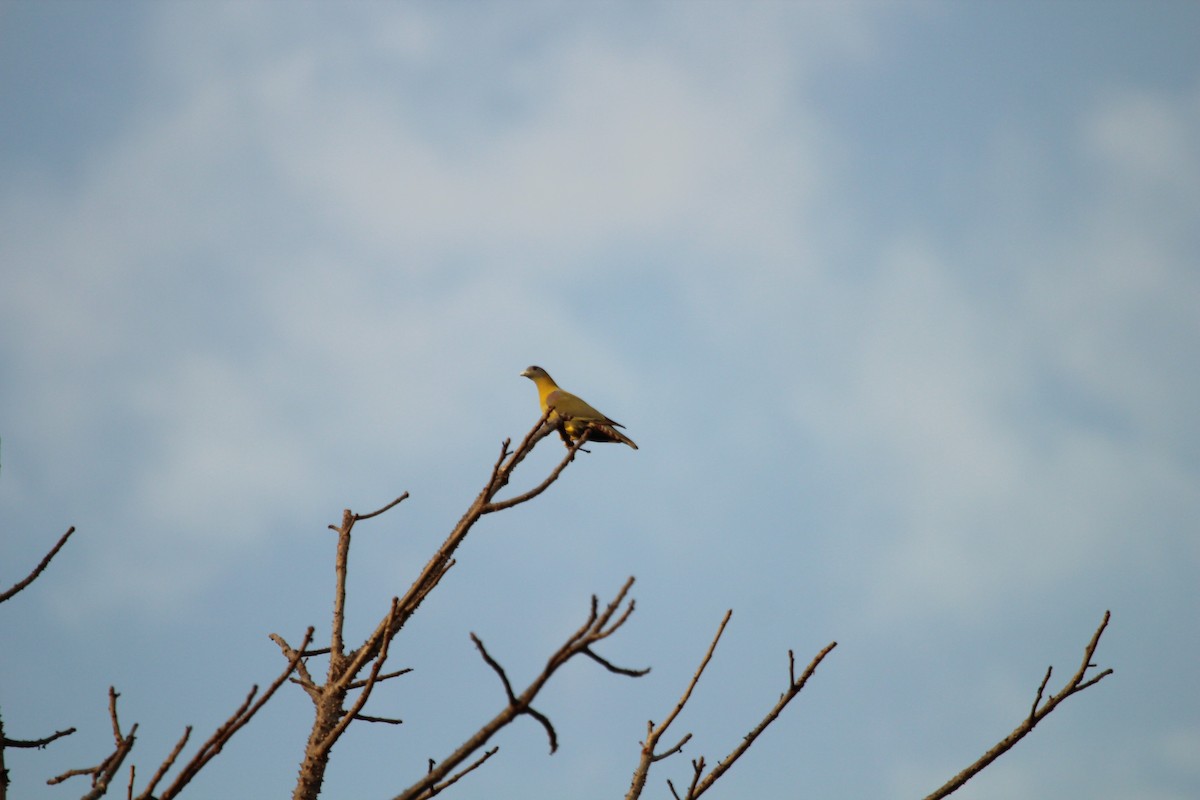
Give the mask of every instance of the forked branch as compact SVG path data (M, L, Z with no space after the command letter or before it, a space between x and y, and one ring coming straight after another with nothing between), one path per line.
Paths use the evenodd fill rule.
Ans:
M563 461L539 487L518 497L498 503L493 503L494 498L509 482L515 469L532 450L535 445L552 430L547 424L549 413L543 414L515 450L510 451L511 440L507 439L503 442L500 455L493 467L487 482L465 513L399 601L396 613L381 621L379 635L374 635L353 656L350 672L353 679L378 652L384 639L394 637L453 565L453 555L479 519L485 514L515 505L537 496L558 478L565 467L574 458L577 448L569 451Z
M703 755L692 761L692 777L683 795L679 794L672 782L668 780L669 789L677 800L694 800L710 788L750 747L758 737L781 713L794 697L798 695L823 659L838 645L833 641L817 654L798 679L795 675L794 651L788 650L789 664L788 687L777 702L762 719L739 743L731 752L706 774L707 763ZM680 699L665 719L656 726L653 721L647 722L647 737L642 743L639 759L626 800L636 800L643 792L651 765L681 751L693 734L687 733L674 746L662 751L657 750L660 740L688 702L711 658L732 614L731 609L725 614L707 651Z
M134 724L126 735L121 732L117 709L117 700L119 696L114 687L109 688L109 712L115 744L114 751L96 766L69 770L47 781L48 785L55 785L75 776L91 776L91 790L82 796L84 800L95 800L105 794L111 782L135 743L138 724Z
M1086 672L1096 666L1092 660L1102 635L1110 620L1110 612L1106 610L1101 622L1086 647L1082 661L1076 672L1059 692L1043 700L1045 690L1051 676L1052 667L1048 668L1037 690L1028 716L1007 736L996 744L977 760L952 778L936 791L927 796L924 800L939 800L948 796L1010 749L1019 741L1031 732L1038 723L1056 709L1065 699L1094 685L1114 672L1110 667L1088 678Z
M471 635L485 662L499 677L503 685L507 702L504 708L440 763L431 762L430 769L424 778L397 796L394 800L422 800L433 796L447 783L443 783L454 771L474 757L494 735L522 715L530 715L546 729L552 753L557 748L557 736L548 717L534 709L532 705L537 696L558 669L574 657L586 654L612 672L625 675L638 676L648 673L648 669L639 670L617 667L590 652L592 646L609 637L623 626L634 610L634 601L624 601L635 579L630 577L612 601L601 611L597 597L592 597L588 619L548 660L543 670L520 694L516 693L504 669L487 651L478 637Z

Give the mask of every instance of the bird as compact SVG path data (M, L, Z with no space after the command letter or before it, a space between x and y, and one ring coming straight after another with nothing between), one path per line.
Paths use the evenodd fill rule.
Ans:
M548 373L540 366L530 366L519 374L534 381L538 392L540 405L543 413L549 412L548 422L556 428L565 445L569 447L587 431L587 442L609 443L618 442L637 450L636 443L616 429L623 426L601 413L577 396L560 389Z

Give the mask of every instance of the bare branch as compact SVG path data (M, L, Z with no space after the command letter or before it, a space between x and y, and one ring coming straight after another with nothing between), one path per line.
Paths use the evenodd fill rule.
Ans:
M469 636L479 651L482 658L493 670L499 677L502 682L509 704L515 704L517 700L511 684L503 668L487 651L482 641L473 631Z
M285 658L296 663L295 672L299 674L299 678L291 677L289 680L300 685L310 696L316 699L317 688L309 672L303 659L315 654L314 651L302 649L298 651L291 648L289 644L279 634L273 633L268 637L279 646Z
M121 734L117 710L117 700L120 696L113 687L109 688L109 712L115 743L115 750L99 764L94 767L69 770L47 781L48 785L55 785L72 777L90 775L92 780L92 789L83 796L83 800L95 800L105 794L111 782L135 743L138 724L134 724L127 735Z
M56 543L27 577L19 581L7 590L0 594L0 603L5 602L23 590L38 578L76 530L72 525L59 539Z
M537 497L556 481L564 469L571 463L586 441L591 429L585 429L584 433L573 443L560 463L539 485L526 492L503 501L488 503L483 509L483 513L491 513L507 509Z
M408 674L413 671L413 668L405 668L393 672L380 674L373 680L377 684L381 682ZM360 680L349 683L347 688L351 690L362 688L367 684L367 680Z
M1036 718L1038 707L1042 700L1045 689L1051 677L1053 666L1048 666L1045 674L1038 688L1033 702L1030 711L1028 719L1032 721Z
M343 636L345 612L345 600L349 550L351 542L351 530L355 523L355 517L349 509L344 509L341 527L337 529L338 537L335 560L335 572L336 578L328 676L328 680L332 681L340 672L340 661L344 654L344 641Z
M556 752L558 748L558 742L556 732L548 717L530 706L524 709L524 712L535 719L542 725L548 736L550 753L552 754Z
M550 412L545 412L514 452L509 451L510 440L505 440L499 457L493 467L488 481L466 512L400 600L398 614L382 629L386 637L394 637L405 624L454 563L452 556L480 517L496 509L490 508L492 500L508 483L515 468L550 430L546 425ZM373 635L369 642L356 652L350 665L339 674L352 679L376 655L384 637ZM556 470L555 477L562 471Z
M511 440L505 440L486 483L470 506L403 595L393 601L393 606L359 648L346 652L343 635L345 616L346 575L352 528L356 522L384 512L405 498L407 493L375 513L358 515L346 509L339 526L329 526L338 533L334 610L327 676L323 686L313 681L303 663L297 668L298 682L312 698L316 712L293 797L297 800L313 800L320 792L331 747L354 719L369 718L361 713L372 685L407 672L381 673L382 653L454 564L454 554L481 516L536 497L557 479L579 448L573 448L548 478L532 490L496 505L493 498L508 484L515 469L539 441L550 433L548 410L514 450L510 450ZM491 733L485 733L470 747L431 771L430 776L412 789L410 796L427 794L482 747ZM497 730L512 721L514 715L526 713L542 722L555 741L550 721L531 708L523 695L499 716L512 715L497 724ZM619 623L606 631L594 631L582 647L600 640L619 627ZM349 711L344 710L348 691L361 688L363 692ZM375 664L365 682L358 676L373 659ZM275 639L287 657L295 652L281 639ZM622 671L594 654L590 656L614 671ZM548 665L545 678L560 664ZM301 649L305 656L317 653Z
M327 655L332 652L331 648L325 647L327 648L315 648L305 649L302 653L303 658L315 657L323 655Z
M354 514L355 521L361 521L369 519L382 514L399 504L409 497L409 493L407 491L378 510L364 514Z
M76 732L76 728L72 727L67 729L58 731L46 737L40 739L32 740L11 739L6 737L0 736L0 747L22 749L22 748L35 749L40 749L45 747L49 744L58 739L72 734Z
M662 760L676 753L680 753L687 742L691 739L693 734L689 732L683 736L679 742L673 747L667 750L652 756L651 761L657 761Z
M0 717L0 800L4 800L8 797L9 775L5 761L5 749L9 747L20 748L43 748L55 740L74 733L76 729L72 727L68 729L57 731L52 735L33 740L11 739L5 735L3 721Z
M523 460L539 441L550 433L552 428L547 424L552 411L548 410L542 414L537 423L526 435L516 450L512 452L507 462L503 463L499 469L493 471L493 477L498 480L503 480L505 484L516 466ZM497 491L503 487L503 483L496 487Z
M710 788L752 745L758 737L781 713L794 697L798 695L823 659L837 646L837 642L831 642L816 655L799 678L791 682L789 687L776 704L752 731L746 735L732 751L714 767L710 773L696 786L694 792L689 794L689 799L698 797ZM792 657L789 650L789 661ZM789 674L794 674L790 669Z
M819 652L799 678L795 677L794 651L788 650L788 688L755 728L742 738L739 744L705 776L704 772L706 762L703 755L692 761L693 777L682 800L694 800L710 788L754 742L802 689L819 664L837 646L835 641ZM674 747L662 752L655 752L659 741L687 703L713 655L732 613L730 609L725 615L706 653L679 701L664 721L657 726L648 722L646 739L642 744L639 761L634 773L626 800L636 800L642 793L652 764L682 750L683 746L691 737L690 732ZM668 785L675 798L681 797L668 779Z
M732 609L728 609L724 616L712 641L701 662L677 704L664 721L656 729L657 735L652 737L655 743L673 722L685 706L712 657L726 626L731 618Z
M685 798L694 798L697 793L697 786L704 771L706 764L704 757L702 756L692 761L693 771L693 776Z
M732 614L732 609L728 609L701 662L676 705L664 720L658 726L648 725L647 737L642 744L639 761L633 776L630 789L626 797L630 800L640 797L645 785L651 764L667 757L675 752L680 752L683 746L691 737L690 733L686 734L677 746L662 753L654 753L659 741L687 703L694 689L712 657L716 647ZM675 791L673 785L670 790Z
M557 750L557 735L549 719L535 709L528 706L522 707L520 702L514 693L510 682L503 668L487 651L482 642L475 634L471 632L470 637L475 644L485 662L495 671L502 681L510 706L517 709L518 714L528 714L538 721L546 731L549 739L551 754Z
M357 720L372 723L377 723L393 725L398 725L403 724L403 720L396 718L379 717L362 714L357 714L353 717Z
M192 725L187 725L179 741L167 757L161 764L142 793L146 797L152 797L155 788L175 762L185 746L193 729ZM130 796L132 798L133 776L131 773L130 790Z
M1048 669L1037 690L1030 714L1007 736L937 790L926 797L925 800L939 800L948 796L1010 749L1033 730L1038 723L1056 709L1065 699L1095 684L1112 673L1113 669L1106 669L1085 681L1087 670L1095 666L1092 660L1100 639L1110 620L1110 612L1106 611L1101 622L1085 649L1085 653L1078 670L1059 692L1041 702L1043 695L1051 675L1051 669Z
M641 677L647 674L651 671L650 667L642 669L623 668L615 665L597 654L589 648L585 648L582 653L601 665L611 672L632 677Z

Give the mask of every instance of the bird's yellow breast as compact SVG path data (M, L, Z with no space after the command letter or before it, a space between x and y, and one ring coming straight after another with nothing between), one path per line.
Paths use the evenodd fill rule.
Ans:
M542 374L532 378L537 388L541 410L545 413L548 408L548 396L558 388L554 381L550 379L548 375Z

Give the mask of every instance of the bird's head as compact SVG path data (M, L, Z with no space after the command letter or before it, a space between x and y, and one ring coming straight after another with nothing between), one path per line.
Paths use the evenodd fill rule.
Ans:
M536 382L541 379L549 379L549 375L545 370L538 366L530 366L520 373L521 376L526 377Z

